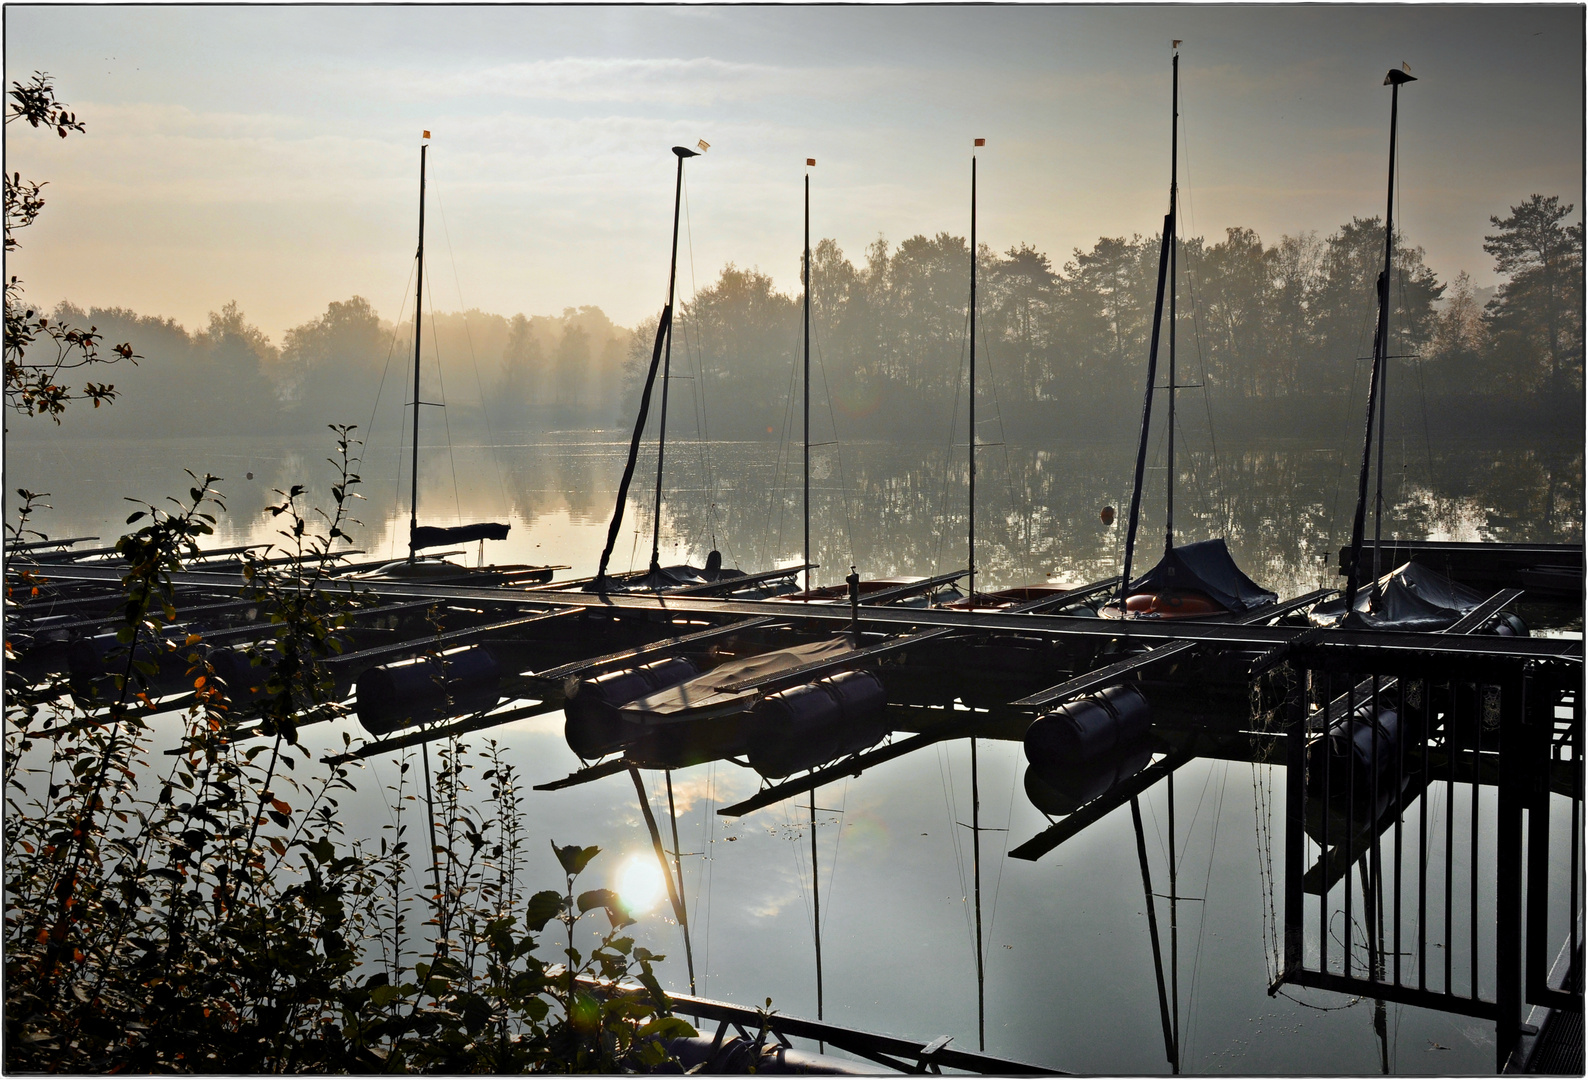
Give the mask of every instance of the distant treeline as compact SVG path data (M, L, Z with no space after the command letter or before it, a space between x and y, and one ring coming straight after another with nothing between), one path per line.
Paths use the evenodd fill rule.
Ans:
M382 320L364 297L329 303L325 315L287 331L278 347L232 303L210 314L208 326L191 333L173 320L142 316L123 308L82 310L66 302L57 306L53 318L84 327L93 326L110 341L130 341L141 359L135 369L122 365L112 371L119 397L113 405L80 418L78 434L94 435L322 432L329 422L393 426L404 403L412 396L413 341L411 320L395 326ZM615 422L630 331L614 325L599 308L586 306L553 316L504 316L477 311L426 315L423 328L421 400L446 403L448 429L471 439L502 431L538 426L545 420L602 427ZM27 424L12 420L12 435L25 432ZM440 424L440 417L426 414L423 424Z
M1377 311L1375 284L1383 265L1383 220L1354 219L1324 238L1309 232L1268 245L1250 228L1229 228L1221 242L1184 238L1178 252L1177 358L1180 384L1202 384L1218 412L1235 425L1277 434L1331 402L1365 396ZM1580 424L1583 332L1583 226L1561 224L1573 208L1536 195L1499 220L1485 245L1505 281L1484 306L1465 272L1445 284L1425 265L1423 250L1398 239L1390 290L1392 375L1402 404L1413 391L1428 405L1462 414L1517 418L1562 414ZM983 246L978 255L978 415L1014 417L1023 437L1052 424L1133 428L1143 387L1157 284L1159 237L1103 238L1057 270L1043 252L1021 244L1000 255ZM871 243L858 267L829 239L812 250L812 388L824 435L829 397L838 436L940 434L953 409L963 425L968 333L969 251L963 237L941 235ZM752 434L781 428L801 345L801 296L776 293L766 274L732 266L684 307L675 335L675 374L681 344L711 416L714 434ZM655 322L636 331L630 355L631 395L649 357ZM1160 382L1166 380L1167 348L1160 354Z
M1177 262L1177 357L1181 384L1201 384L1213 413L1242 428L1273 434L1364 399L1376 316L1375 283L1383 264L1383 223L1356 218L1324 238L1308 232L1267 244L1250 228L1229 228L1219 242L1183 238ZM276 346L231 303L197 331L123 310L57 308L56 315L131 344L143 358L136 370L116 369L119 399L78 429L106 434L313 431L332 421L367 424L379 397L381 423L390 423L412 392L412 323L387 324L357 295L285 334ZM1557 198L1534 196L1498 219L1485 245L1504 283L1482 304L1465 273L1441 283L1417 247L1398 241L1390 284L1392 373L1403 403L1413 387L1422 404L1474 422L1529 424L1542 418L1579 426L1583 367L1583 230ZM1040 437L1057 425L1096 431L1134 429L1152 330L1159 238L1102 238L1059 268L1030 245L978 252L978 407L980 417L999 416L1022 438ZM831 239L815 246L812 261L812 410L825 437L939 437L963 413L968 335L969 252L965 239L946 234L870 244L857 267ZM631 422L655 338L655 318L632 331L615 326L597 307L581 307L556 316L508 317L476 311L425 318L423 400L448 403L447 426L455 438L535 428L624 426ZM669 414L678 434L753 439L793 430L801 349L801 296L776 292L768 275L729 264L714 283L683 304L674 328Z

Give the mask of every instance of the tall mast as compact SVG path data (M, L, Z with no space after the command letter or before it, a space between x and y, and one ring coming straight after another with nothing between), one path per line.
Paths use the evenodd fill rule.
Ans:
M1151 414L1156 382L1157 364L1165 300L1166 276L1169 271L1176 217L1175 184L1177 177L1172 176L1171 196L1169 210L1165 217L1161 239L1158 275L1149 351L1147 375L1130 505L1128 513L1123 561L1118 597L1118 604L1123 614L1130 579L1146 463ZM1177 116L1178 70L1178 55L1176 51L1174 60L1175 102L1174 108ZM1173 44L1176 50L1180 42L1176 40Z
M1175 411L1177 382L1176 373L1176 287L1177 239L1172 231L1169 240L1169 271L1168 298L1169 312L1168 335L1168 416L1166 490L1166 555L1173 549L1173 515L1175 479ZM1177 48L1173 56L1170 221L1174 222L1177 217L1178 113L1178 53Z
M1397 146L1398 90L1401 81L1410 79L1409 73L1402 71L1400 80L1392 82L1392 106L1387 194L1384 267L1380 285L1378 339L1383 362L1378 371L1379 388L1378 443L1377 453L1373 567L1374 596L1379 594L1380 558L1380 543L1383 509L1384 454L1387 408L1387 377L1390 342L1389 337L1389 320L1391 297L1395 163ZM1386 81L1397 73L1391 72Z
M421 314L423 289L424 218L426 161L428 144L421 143L421 163L416 285L415 330L415 351L412 406L412 439L409 564L416 562L417 501L419 453L418 449L420 396ZM424 138L429 139L429 131L424 131Z
M811 305L810 284L811 257L810 242L810 211L809 188L810 176L808 170L804 179L804 244L802 268L803 290L803 429L804 451L803 501L804 537L803 557L806 590L812 589L810 530L810 316ZM815 164L815 159L807 158L807 169Z
M1374 339L1373 359L1362 460L1359 476L1359 492L1353 520L1351 562L1344 602L1345 612L1350 613L1361 581L1361 551L1363 539L1369 468L1373 446L1375 412L1379 409L1388 343L1389 286L1393 248L1393 197L1399 85L1416 79L1405 70L1390 69L1383 83L1392 87L1392 102L1384 267L1377 281L1378 319ZM1375 543L1373 563L1374 589L1376 596L1379 565L1380 518L1382 507L1383 422L1380 416L1379 483L1379 510L1375 517Z
M671 327L670 322L665 337L665 346L662 380L662 397L659 424L658 455L653 522L653 546L650 562L650 573L659 571L660 514L670 373ZM675 187L675 209L673 227L667 304L665 309L672 312L674 300L683 162L685 158L697 156L697 152L676 145L673 150L678 159Z
M975 417L976 391L976 333L977 311L976 297L977 275L977 159L973 151L972 165L970 243L969 384L968 447L968 561L969 577L968 594L974 605L976 564L975 555L975 494L977 429ZM973 146L980 147L985 145L985 138L976 138Z

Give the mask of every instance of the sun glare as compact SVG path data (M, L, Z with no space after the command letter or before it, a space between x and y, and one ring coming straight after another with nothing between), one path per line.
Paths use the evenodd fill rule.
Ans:
M665 884L661 871L651 857L636 855L629 858L619 873L616 890L629 910L636 913L650 910L660 901L665 893Z

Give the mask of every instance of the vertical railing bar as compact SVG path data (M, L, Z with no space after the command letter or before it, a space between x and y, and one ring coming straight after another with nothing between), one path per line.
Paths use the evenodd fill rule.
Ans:
M1394 889L1392 909L1393 929L1393 983L1398 987L1401 983L1401 929L1402 907L1404 793L1407 789L1405 779L1405 746L1409 727L1406 716L1405 681L1403 677L1396 680L1396 713L1399 738L1396 747L1396 773L1395 788L1397 805L1394 826Z
M1370 725L1369 764L1369 788L1370 796L1366 823L1365 854L1370 853L1374 870L1382 871L1381 865L1378 822L1380 818L1380 799L1382 794L1380 740L1382 729L1380 719L1380 694L1382 690L1379 673L1375 670L1371 676L1367 712ZM1364 918L1369 946L1369 982L1379 982L1382 962L1377 931L1381 929L1378 915L1382 908L1382 894L1383 880L1381 874L1371 877L1373 901L1368 903L1368 891L1364 889Z
M1480 815L1480 770L1482 759L1483 719L1485 710L1484 693L1486 688L1480 683L1476 700L1477 706L1473 719L1473 744L1470 783L1471 790L1469 830L1471 835L1469 863L1470 903L1469 933L1470 947L1470 999L1477 1002L1480 998L1478 949L1479 923L1478 919Z
M1305 846L1306 750L1309 700L1310 672L1300 672L1299 687L1293 690L1288 704L1286 756L1287 764L1285 843L1285 917L1284 974L1303 967Z
M1450 687L1450 708L1445 721L1445 746L1447 755L1446 802L1446 832L1444 848L1444 884L1443 899L1444 931L1443 935L1444 969L1443 993L1453 995L1453 855L1454 833L1454 788L1457 752L1455 730L1459 717L1461 699L1456 681L1452 680Z
M1427 991L1427 865L1429 850L1428 825L1428 793L1431 787L1430 760L1431 727L1434 715L1432 680L1424 679L1422 686L1424 697L1424 713L1422 745L1422 795L1419 800L1419 833L1418 870L1419 890L1418 913L1418 949L1419 989Z
M1344 917L1342 958L1344 976L1350 979L1352 972L1353 918L1353 876L1356 828L1355 818L1356 776L1353 722L1355 715L1355 692L1357 679L1353 673L1348 673L1345 716L1342 725L1346 740L1345 766L1347 771L1346 784L1344 844L1345 848L1344 898Z
M1540 680L1531 684L1524 703L1532 718L1524 742L1525 757L1518 773L1528 779L1522 795L1527 815L1526 902L1527 913L1525 942L1526 996L1530 998L1548 985L1546 946L1549 939L1548 894L1549 843L1551 820L1547 775L1556 753L1552 745L1554 687ZM1536 761L1542 769L1543 784L1534 783Z
M1584 797L1581 736L1582 732L1582 694L1580 689L1573 691L1572 722L1570 734L1575 791L1571 803L1570 862L1570 904L1568 910L1570 955L1575 962L1579 955L1579 890L1580 850L1584 841L1580 813ZM1581 974L1577 985L1582 986ZM1546 788L1545 799L1549 795Z
M1330 706L1333 700L1333 671L1324 671L1324 694L1322 698L1321 748L1322 774L1320 793L1320 865L1324 868L1319 903L1319 972L1328 971L1329 907L1328 863L1329 855L1329 817L1331 786Z

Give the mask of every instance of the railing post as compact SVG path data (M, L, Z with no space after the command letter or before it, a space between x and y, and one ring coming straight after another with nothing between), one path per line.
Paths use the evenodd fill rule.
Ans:
M1286 753L1286 803L1284 864L1285 868L1284 935L1284 956L1280 982L1303 964L1304 918L1304 861L1305 849L1304 814L1308 671L1291 660L1297 678L1287 694Z
M1501 697L1495 873L1495 916L1497 1069L1502 1071L1520 1035L1522 1000L1522 809L1525 798L1527 750L1531 741L1527 738L1524 682L1519 671L1516 677L1506 677L1501 684Z

